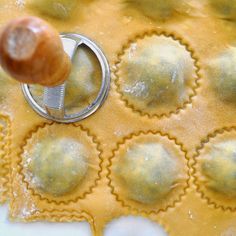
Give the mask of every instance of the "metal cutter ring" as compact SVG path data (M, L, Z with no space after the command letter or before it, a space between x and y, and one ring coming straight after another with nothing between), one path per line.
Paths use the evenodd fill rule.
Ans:
M80 45L86 45L95 55L99 61L102 73L102 81L100 90L97 97L89 106L77 113L66 115L64 107L64 101L66 82L64 84L54 87L44 87L44 107L38 104L35 100L32 95L28 84L22 84L23 93L26 99L32 108L40 115L47 119L62 123L70 123L79 121L91 115L102 105L105 100L107 96L110 85L110 73L109 66L107 60L105 56L99 47L92 41L86 37L78 34L68 33L62 33L61 36L62 42L65 50L72 60L74 56L76 51Z

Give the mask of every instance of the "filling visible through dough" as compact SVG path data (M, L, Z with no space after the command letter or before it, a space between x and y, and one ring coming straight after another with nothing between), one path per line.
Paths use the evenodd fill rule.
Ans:
M147 16L154 19L162 18L166 18L173 14L173 13L182 1L183 0L157 0L159 1L153 0L125 0L125 4L126 3L136 8L141 11Z
M179 15L191 15L193 8L191 5L188 0L123 0L124 2L127 6L127 8L134 8L138 10L143 14L148 17L154 20L162 20L160 21L166 20L171 17Z
M143 144L136 144L129 148L126 153L124 157L121 157L117 167L116 167L115 171L121 182L123 187L128 191L129 198L130 198L139 202L149 204L161 199L165 197L176 185L178 181L179 177L179 167L176 160L172 157L170 153L160 144L156 143L145 143Z
M214 59L210 61L208 70L209 72L209 76L212 82L212 85L219 96L222 100L230 102L236 102L236 69L235 65L236 61L236 48L234 47L230 47L225 51L223 52Z
M231 197L236 197L236 141L232 140L233 141L227 141L216 144L213 145L211 151L204 156L202 162L202 172L204 175L206 180L205 185L211 189L215 191L219 192Z
M67 114L72 114L80 111L90 105L95 100L98 95L101 85L102 78L100 66L96 57L86 46L80 46L75 55L73 60L73 64L71 73L66 83L65 106ZM43 87L38 85L30 85L30 89L35 100L42 106L43 98Z
M25 162L28 169L29 170L32 183L38 188L44 192L51 194L55 196L60 196L70 192L82 181L86 174L88 168L86 151L84 150L84 146L80 143L70 138L45 138L44 140L37 143L33 148L30 155L28 154Z
M175 107L182 104L189 96L189 90L193 83L194 64L190 54L187 50L176 41L168 37L162 36L153 36L131 44L131 46L123 57L120 66L120 89L126 99L137 108L144 111L150 109L157 111L160 111L160 107L164 107L163 109L167 109L166 107Z
M29 3L30 6L40 11L41 13L46 14L53 17L61 19L66 19L70 17L73 11L76 7L78 3L77 4L77 0L30 0Z
M230 19L236 20L236 0L209 0L209 1L211 5L221 16L221 18Z

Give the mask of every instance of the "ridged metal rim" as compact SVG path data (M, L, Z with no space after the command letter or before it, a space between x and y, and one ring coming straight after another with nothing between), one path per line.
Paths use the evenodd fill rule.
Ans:
M73 114L66 115L62 118L57 118L52 116L47 113L46 109L38 104L35 100L32 95L28 84L22 84L22 90L25 97L27 101L32 108L36 112L41 116L47 119L62 123L71 123L79 121L84 119L88 117L98 110L102 105L107 97L110 86L110 71L108 62L104 54L100 48L91 40L83 35L71 33L62 33L61 35L62 43L64 38L66 39L79 40L83 42L79 45L84 45L88 47L96 56L100 64L102 73L102 82L100 90L95 100L89 106L77 113Z

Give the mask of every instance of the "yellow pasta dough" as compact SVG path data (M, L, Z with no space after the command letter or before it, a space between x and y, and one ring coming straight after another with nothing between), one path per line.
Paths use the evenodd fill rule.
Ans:
M235 94L235 51L236 27L233 21L234 15L235 1L203 0L164 1L138 0L100 0L56 1L64 5L74 2L72 9L65 7L67 14L56 10L52 13L52 1L28 1L0 0L0 26L5 25L8 20L24 15L36 15L46 20L59 32L72 32L84 35L92 39L102 50L108 59L111 71L111 88L104 104L98 111L89 117L74 124L60 124L47 120L35 113L25 100L20 85L0 72L0 106L1 114L9 117L9 125L5 126L3 149L0 181L2 200L10 202L9 216L12 220L23 221L86 221L90 224L93 235L103 236L115 219L123 219L127 223L125 216L145 217L159 225L165 234L173 236L199 235L216 236L234 234L236 229L235 156L234 151L236 132L236 118ZM74 67L67 84L65 102L66 113L72 113L76 109L80 110L88 106L97 95L101 84L101 69L97 60L84 46L80 46L74 59ZM38 102L42 101L43 89L31 85L31 91ZM137 221L130 225L130 233L121 225L116 229L130 235L134 234L132 228L137 229ZM70 142L75 146L74 151L68 151ZM212 6L218 2L223 3L218 9ZM225 3L231 6L231 10L225 11ZM30 3L36 3L34 8Z
M70 17L74 9L77 5L77 0L30 0L29 3L30 6L39 11L47 15L61 19L66 19Z

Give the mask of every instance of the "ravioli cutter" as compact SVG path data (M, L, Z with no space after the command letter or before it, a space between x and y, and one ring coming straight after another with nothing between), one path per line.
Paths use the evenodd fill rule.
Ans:
M22 83L21 87L24 95L27 101L34 111L43 117L47 119L62 123L70 123L79 121L88 117L98 110L102 105L107 97L110 85L110 73L108 61L100 48L91 40L83 35L72 33L63 33L59 36L54 29L41 19L34 17L23 17L12 21L3 29L0 38L0 62L3 69L14 78ZM67 114L65 106L66 80L69 76L71 65L78 49L83 44L92 51L97 58L102 72L101 87L95 100L86 108L74 114ZM39 84L44 86L43 101L39 104L33 97L29 84Z

